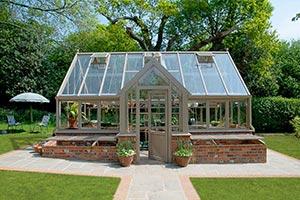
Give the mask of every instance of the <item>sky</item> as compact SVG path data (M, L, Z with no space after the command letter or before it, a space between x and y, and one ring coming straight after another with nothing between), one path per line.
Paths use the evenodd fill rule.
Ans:
M273 16L271 17L271 21L273 28L277 31L279 38L285 40L300 39L300 19L294 23L291 19L297 14L295 13L300 13L300 0L270 0L272 4L274 9L273 12Z

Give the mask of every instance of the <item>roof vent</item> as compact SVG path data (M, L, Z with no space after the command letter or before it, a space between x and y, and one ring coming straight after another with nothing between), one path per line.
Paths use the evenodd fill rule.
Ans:
M96 67L96 66L100 68L105 68L105 67L107 63L108 54L106 53L93 53L95 54L91 55L92 62L90 63L93 65Z
M201 53L200 55L200 53L196 53L196 55L198 63L198 67L205 68L211 68L215 65L214 64L213 54L205 54Z
M213 56L212 54L200 54L198 53L196 54L197 58L199 64L204 63L208 64L209 63L214 63Z

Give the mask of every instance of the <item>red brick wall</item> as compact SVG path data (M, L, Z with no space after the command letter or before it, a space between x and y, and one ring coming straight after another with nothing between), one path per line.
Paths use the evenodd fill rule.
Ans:
M266 163L266 146L258 140L215 140L214 142L211 140L192 140L193 148L193 156L190 162L195 164L199 163ZM189 136L176 136L172 135L172 141L171 145L172 149L172 157L177 148L177 140L191 140Z
M266 163L266 147L263 143L254 142L254 144L242 142L234 141L236 142L230 141L224 141L218 144L210 144L210 141L197 140L193 140L193 155L191 163Z
M92 141L49 141L42 146L42 156L47 157L70 159L95 160L106 161L117 161L118 159L116 152L116 146L118 142L125 141L129 140L133 142L136 151L136 144L137 140L135 135L120 135L120 134L116 137L118 138L117 142L101 141L103 142L97 142L96 146L90 146L94 142Z
M50 157L68 159L74 159L91 160L112 161L117 161L116 151L116 147L115 145L99 144L99 146L57 146L55 141L51 141L42 147L42 156L46 157Z

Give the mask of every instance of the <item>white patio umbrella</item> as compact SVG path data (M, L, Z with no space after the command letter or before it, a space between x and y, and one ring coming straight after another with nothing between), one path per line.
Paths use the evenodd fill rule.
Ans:
M29 92L25 93L22 93L17 95L8 101L13 102L17 102L40 103L49 103L50 101L48 99L41 95L36 93ZM33 122L32 109L32 104L30 104L30 117L31 123Z

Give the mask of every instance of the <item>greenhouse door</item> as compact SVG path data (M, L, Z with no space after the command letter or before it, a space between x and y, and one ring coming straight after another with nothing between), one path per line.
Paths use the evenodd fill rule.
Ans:
M167 161L167 149L168 145L167 144L168 126L167 113L167 91L163 90L164 91L149 91L150 106L149 113L150 118L149 137L149 158L162 161Z

